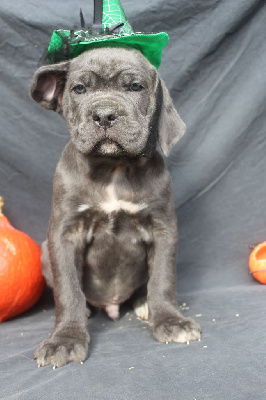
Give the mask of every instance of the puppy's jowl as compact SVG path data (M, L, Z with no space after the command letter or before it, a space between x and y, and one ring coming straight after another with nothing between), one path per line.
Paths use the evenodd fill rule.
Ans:
M84 52L73 60L39 68L35 74L31 91L32 98L46 108L62 113L67 123L71 138L64 150L56 170L53 192L52 209L47 241L43 245L43 269L48 284L53 288L55 301L56 323L50 338L39 346L35 354L39 366L51 364L57 367L72 361L80 362L86 360L90 338L88 331L88 304L104 309L110 318L119 319L119 305L135 295L135 313L142 318L148 319L156 339L162 342L186 342L200 339L200 327L192 320L183 316L178 307L176 292L176 266L177 226L172 197L171 179L162 159L156 149L157 139L163 152L167 156L176 142L181 138L185 130L185 126L174 108L168 92L157 71L139 51L132 49L114 48L101 48Z

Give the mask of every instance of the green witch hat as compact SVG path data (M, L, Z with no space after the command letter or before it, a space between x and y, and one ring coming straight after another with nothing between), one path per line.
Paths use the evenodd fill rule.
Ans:
M81 10L80 12L81 28L69 30L58 29L53 32L47 51L47 60L49 64L55 63L74 58L83 52L98 47L126 47L138 49L158 70L161 62L162 51L168 42L169 38L168 34L164 32L156 33L135 33L127 20L124 12L119 0L94 0L94 21L92 26L85 31L85 21Z

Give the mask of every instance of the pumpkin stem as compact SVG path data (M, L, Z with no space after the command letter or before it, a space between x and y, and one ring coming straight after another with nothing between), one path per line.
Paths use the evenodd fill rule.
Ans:
M3 216L2 209L3 209L4 201L3 197L0 196L0 216Z

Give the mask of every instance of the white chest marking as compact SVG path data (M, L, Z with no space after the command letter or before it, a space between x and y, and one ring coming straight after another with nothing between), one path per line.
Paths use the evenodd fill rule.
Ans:
M91 208L90 205L85 204L81 204L78 208L78 212L82 212L86 211Z
M118 199L115 192L114 186L115 185L111 184L107 187L106 191L107 193L107 200L101 203L100 202L100 207L104 212L108 214L114 212L124 211L130 213L130 214L134 214L146 208L147 208L147 204L144 203L140 204L133 203L129 201L121 200Z

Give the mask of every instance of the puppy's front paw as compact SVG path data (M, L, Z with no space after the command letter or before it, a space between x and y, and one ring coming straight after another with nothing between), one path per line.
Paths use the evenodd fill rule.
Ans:
M74 330L72 329L70 334L69 329L65 329L57 333L53 333L49 339L41 344L35 352L34 357L37 361L38 367L45 366L50 364L53 365L53 368L61 367L71 361L82 363L86 359L88 352L88 347L90 339L89 335L86 331Z
M199 325L193 320L185 317L181 315L177 314L177 315L164 319L159 323L153 326L153 332L156 339L161 342L167 343L171 341L181 343L188 343L193 340L200 340L201 334L201 329Z

